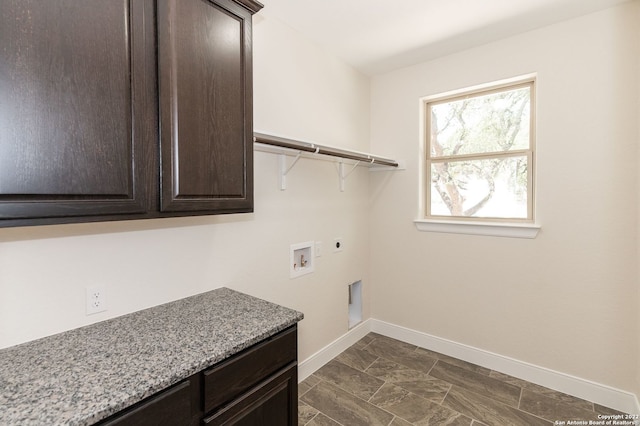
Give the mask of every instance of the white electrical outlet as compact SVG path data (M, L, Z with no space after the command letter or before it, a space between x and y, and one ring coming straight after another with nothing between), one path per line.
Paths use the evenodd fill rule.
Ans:
M89 287L86 287L86 314L89 315L105 311L107 310L107 298L106 291L105 287L101 286L93 286Z

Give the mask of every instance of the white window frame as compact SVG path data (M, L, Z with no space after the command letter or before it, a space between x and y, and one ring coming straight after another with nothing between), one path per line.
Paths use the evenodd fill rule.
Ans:
M515 78L426 97L421 99L421 141L422 146L420 179L421 179L419 203L419 219L414 221L418 231L439 232L524 238L535 238L541 226L536 223L535 204L535 181L536 177L535 168L535 143L536 79L534 74ZM432 160L430 154L430 105L458 100L470 97L480 96L507 90L520 88L530 86L530 140L529 149L492 153L487 153L450 157L440 157L435 161L444 161L448 159L476 159L519 156L526 155L528 159L527 198L527 218L489 218L475 217L441 216L430 215L431 169Z

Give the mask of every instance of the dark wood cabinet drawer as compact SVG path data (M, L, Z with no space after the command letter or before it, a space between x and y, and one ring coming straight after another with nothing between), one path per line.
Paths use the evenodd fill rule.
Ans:
M163 425L170 426L190 424L192 415L191 396L191 380L186 380L134 406L125 412L109 419L99 425L106 426L158 426Z
M266 425L273 426L292 426L297 425L297 365L293 363L286 369L281 371L274 376L258 385L212 415L203 420L203 425L214 426L262 426Z
M250 389L270 375L280 370L297 359L297 327L294 326L268 340L254 346L226 361L204 372L204 413L208 412L217 408Z

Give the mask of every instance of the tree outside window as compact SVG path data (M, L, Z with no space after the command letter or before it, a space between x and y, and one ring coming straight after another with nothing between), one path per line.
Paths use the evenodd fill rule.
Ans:
M433 99L426 102L427 126L427 172L428 176L426 218L453 219L457 218L520 221L533 221L533 99L534 81L529 80L512 85Z

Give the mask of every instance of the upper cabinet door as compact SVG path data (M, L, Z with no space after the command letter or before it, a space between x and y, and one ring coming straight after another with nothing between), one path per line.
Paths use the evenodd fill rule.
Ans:
M158 0L158 43L161 161L161 212L247 212L253 210L253 167L251 37L251 12L234 2L225 0Z
M144 213L155 207L158 186L151 184L157 175L157 117L155 113L155 74L153 5L152 1L100 0L1 0L0 5L0 226L20 224L24 218L36 219L24 223L32 224L47 218Z

